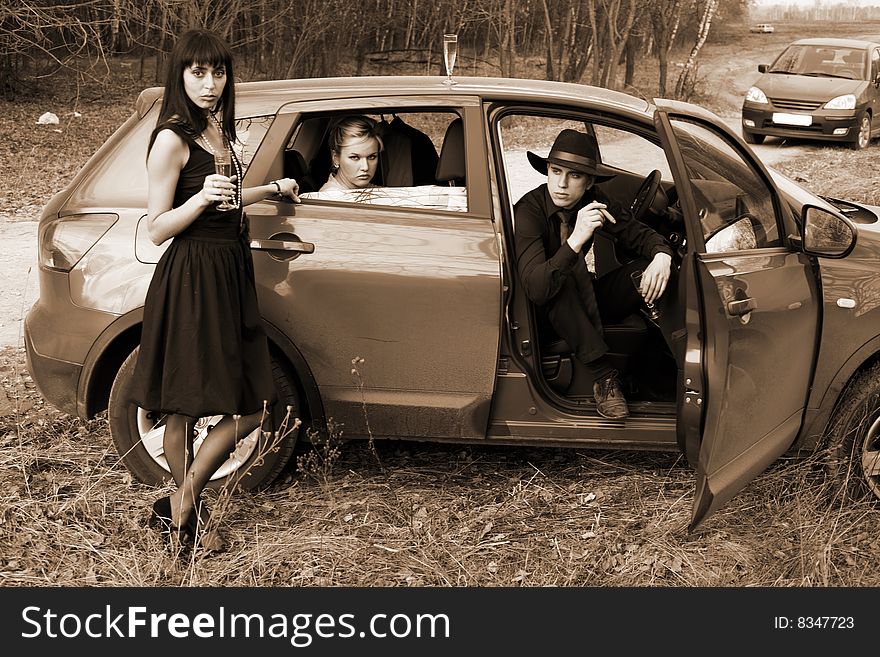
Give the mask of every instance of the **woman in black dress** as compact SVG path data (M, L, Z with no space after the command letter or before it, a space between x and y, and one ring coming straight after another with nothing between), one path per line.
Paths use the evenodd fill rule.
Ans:
M151 239L157 245L174 238L157 265L145 301L143 330L137 366L138 391L134 401L143 408L165 414L164 453L178 490L154 503L152 522L166 533L190 539L199 533L207 517L199 496L215 470L226 460L240 438L256 430L275 396L267 339L260 320L243 206L279 194L298 202L298 184L292 179L281 179L262 186L241 189L242 166L233 153L233 170L230 176L215 174L215 155L235 144L233 62L228 44L209 31L191 30L181 36L170 53L162 109L148 149L148 228ZM193 456L192 432L196 419L213 414L226 416L208 435ZM200 532L200 542L207 550L223 549L225 541L216 531ZM236 209L224 210L217 208L220 201L232 202Z

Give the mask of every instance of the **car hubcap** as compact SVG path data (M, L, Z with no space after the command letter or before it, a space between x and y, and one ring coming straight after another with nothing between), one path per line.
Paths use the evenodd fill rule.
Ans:
M859 145L863 148L867 146L870 140L870 123L868 119L864 118L861 123L860 128L859 136L858 137L859 141Z
M163 447L165 427L165 416L147 412L138 407L137 416L137 425L141 441L151 458L164 470L170 473ZM259 428L240 440L233 453L217 470L212 476L212 480L221 479L236 471L251 455L257 447L259 434ZM200 417L195 424L194 452L197 453L206 436L220 421L224 416L220 415Z
M861 460L862 472L867 485L875 497L880 498L880 416L878 416L870 427L866 433L861 446Z

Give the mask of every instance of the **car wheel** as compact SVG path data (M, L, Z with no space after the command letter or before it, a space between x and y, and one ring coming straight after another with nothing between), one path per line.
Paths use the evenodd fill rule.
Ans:
M745 141L749 144L762 144L764 141L766 136L762 134L758 134L747 131L744 130L742 134Z
M865 148L869 145L871 138L871 116L866 112L862 112L859 117L858 122L859 127L857 136L855 141L851 143L851 147L856 150L861 150Z
M829 472L840 485L849 498L858 500L870 496L880 500L880 362L859 374L849 385L840 400L829 425L827 468Z
M295 418L303 418L302 396L296 380L280 360L272 356L272 369L278 400L271 409L277 430L269 436L258 429L241 440L235 450L213 475L208 485L216 489L235 479L243 489L258 490L269 485L286 466L294 450L301 429L277 431L290 407L290 421L284 428L292 425ZM131 401L135 377L138 347L124 361L115 378L111 390L108 409L111 437L124 464L134 477L145 484L158 485L171 478L163 450L165 424L163 415L142 409ZM223 416L200 417L195 428L194 448L197 452L204 438Z

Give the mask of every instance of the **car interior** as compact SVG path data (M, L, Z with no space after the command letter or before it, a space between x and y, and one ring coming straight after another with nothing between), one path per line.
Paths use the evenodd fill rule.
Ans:
M671 319L684 314L675 285L678 277L673 277L660 305L667 319L656 323L641 312L632 314L622 320L604 325L606 341L610 349L609 356L621 375L621 383L629 402L675 402L677 366L668 342L673 336L664 335L665 327L672 325ZM545 156L554 136L567 127L596 135L600 148L600 159L605 157L603 145L623 136L619 131L614 136L589 123L536 117L508 116L499 123L511 206L530 190L546 181L546 177L530 169L526 178L521 174L528 149ZM639 219L657 230L675 250L683 248L683 227L668 215L667 208L675 204L675 194L669 175L664 182L660 171L653 168L627 169L603 159L603 163L616 169L619 175L598 184L602 191L626 207L635 206ZM555 332L543 313L521 296L527 306L535 333L536 357L541 373L550 391L569 402L589 406L592 401L592 379L582 364L573 356L571 347ZM626 251L605 234L597 233L593 247L586 257L588 266L599 277L637 258L638 254ZM545 135L540 143L532 143L527 135ZM677 256L673 263L674 270L681 261Z
M366 191L358 189L356 195L320 192L321 186L327 181L331 167L331 156L328 142L330 128L334 119L359 112L306 115L294 131L284 153L284 175L295 179L300 183L301 196L306 199L325 200L341 200L437 209L466 210L466 175L463 124L459 116L450 112L393 112L385 114L365 113L379 123L379 131L383 145L377 170L372 182L378 189Z
M653 137L614 126L542 116L507 115L499 120L499 139L504 165L511 219L514 204L527 192L547 180L524 163L528 149L545 156L556 134L565 127L594 134L600 147L600 162L618 172L613 178L596 184L607 195L630 209L633 218L655 229L673 250L673 276L659 304L662 316L656 321L649 319L645 308L619 322L604 326L611 357L622 376L621 381L627 400L648 409L653 402L676 402L678 362L682 360L686 341L684 279L675 275L688 248L678 195L662 148ZM693 191L698 203L707 253L747 250L781 245L771 200L761 195L762 186L754 184L754 174L739 157L717 157L717 152L732 151L731 145L695 126L679 126L678 141L685 155ZM534 355L549 389L563 400L589 408L592 398L592 381L569 347L553 330L546 319L521 293L517 302L527 306L537 348ZM598 277L639 257L598 232L591 252L586 256L588 266ZM627 148L614 148L625 143Z
M368 202L419 208L466 210L466 200L455 208L449 198L424 197L419 190L446 190L467 195L463 120L453 111L367 113L381 124L384 147L373 183L382 187L378 196L341 199L318 192L330 172L328 133L331 122L343 112L304 114L292 132L283 154L284 174L299 180L303 199ZM631 210L632 215L659 232L674 251L673 268L676 272L687 249L684 225L672 176L656 135L591 121L513 113L500 119L498 136L504 167L503 181L510 210L522 195L547 180L528 165L525 152L532 150L544 155L561 128L570 127L593 134L597 139L602 163L618 172L612 179L598 183L606 194ZM713 157L712 151L731 148L710 136L690 134L690 126L677 137L689 165L694 194L701 209L706 252L739 251L781 244L767 200L750 195L750 172L733 168L738 159ZM675 403L678 367L685 345L683 280L674 274L660 303L661 320L651 320L641 311L605 327L606 338L629 402ZM513 294L509 297L526 306L534 342L533 371L541 373L549 394L589 410L592 403L592 381L584 367L573 356L570 348L517 289L516 264L512 262ZM586 260L598 277L639 257L599 234ZM616 149L615 144L636 140L636 148ZM621 159L621 153L638 154L629 160ZM508 247L508 259L516 258Z

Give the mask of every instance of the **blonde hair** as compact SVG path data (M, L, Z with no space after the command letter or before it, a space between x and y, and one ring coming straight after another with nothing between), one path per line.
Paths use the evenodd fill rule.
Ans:
M364 138L374 138L378 141L380 151L385 147L379 134L379 125L376 121L365 115L353 115L340 118L331 124L329 133L328 142L331 151L338 154L345 140L351 137Z

